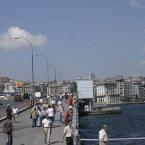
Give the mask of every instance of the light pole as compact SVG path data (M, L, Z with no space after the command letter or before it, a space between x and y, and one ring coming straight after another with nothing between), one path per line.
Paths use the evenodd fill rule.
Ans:
M55 74L54 78L55 84L57 80L56 76L57 74L56 67L55 66L51 64L50 66L51 66L54 71L54 76Z
M49 77L50 79L49 74L49 68L48 59L45 55L39 54L36 56L40 56L44 58L45 60L46 58L46 63L47 73L48 77L47 75L48 79L48 86L47 95L50 95L50 81Z
M28 42L30 45L32 52L31 59L32 57L32 98L30 98L32 107L34 104L34 64L33 51L33 46L30 40L24 37L14 37L14 39L22 39Z

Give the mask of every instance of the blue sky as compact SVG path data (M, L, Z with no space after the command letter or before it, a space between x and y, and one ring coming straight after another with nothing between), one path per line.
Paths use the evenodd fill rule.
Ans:
M0 76L8 76L12 78L24 80L31 80L31 48L27 41L21 39L17 40L13 40L13 37L25 37L32 43L34 50L34 60L35 80L47 80L46 60L42 57L36 57L37 54L45 55L48 59L50 68L50 78L54 80L54 71L51 66L55 66L57 73L57 78L66 79L72 79L78 76L87 76L90 71L96 73L96 77L99 78L116 75L131 76L145 75L145 0L40 0L24 0L26 1L15 0L11 1L7 0L1 0L0 3Z

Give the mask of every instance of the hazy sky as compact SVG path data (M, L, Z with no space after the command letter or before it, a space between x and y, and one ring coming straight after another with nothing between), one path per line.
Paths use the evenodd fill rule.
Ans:
M50 78L54 80L54 69L52 69L52 65L56 67L57 75L62 79L71 79L80 76L87 76L90 71L95 72L97 77L104 77L116 75L133 76L145 74L145 0L1 0L0 3L0 76L8 76L12 78L26 80L31 80L31 46L25 39L14 40L13 37L20 37L27 38L32 43L34 50L34 60L35 80L47 80L46 59L43 57L35 55L44 55L48 58L50 70Z

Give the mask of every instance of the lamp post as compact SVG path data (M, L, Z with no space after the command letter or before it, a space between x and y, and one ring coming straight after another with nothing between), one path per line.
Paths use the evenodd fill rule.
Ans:
M50 65L54 71L54 76L55 74L54 78L55 84L57 80L56 76L57 74L56 67L54 65Z
M28 42L31 48L32 52L31 59L32 57L31 63L32 61L32 98L30 98L32 107L34 104L34 64L33 51L33 46L30 40L24 37L16 37L13 39L18 39L16 40L21 39L22 39Z
M40 56L44 58L45 60L46 58L46 63L47 73L48 77L47 75L48 79L48 86L47 95L50 95L50 85L49 72L49 68L48 59L45 55L39 54L36 56Z

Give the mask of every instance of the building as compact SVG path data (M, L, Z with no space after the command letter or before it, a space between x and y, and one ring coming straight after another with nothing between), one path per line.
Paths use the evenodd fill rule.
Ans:
M131 98L134 99L140 99L145 97L145 88L144 88L142 83L140 82L132 82L131 85Z
M48 87L49 93L49 95L53 95L63 93L63 82L58 82L54 83L50 83Z
M3 84L4 86L3 94L14 95L15 95L16 89L16 87L14 83L5 83Z
M109 82L104 82L96 84L96 94L95 98L97 99L95 99L97 104L111 104L120 103L121 101L121 97L119 93L118 95L118 89L117 91L118 87L117 89L117 83L113 81L107 81Z

